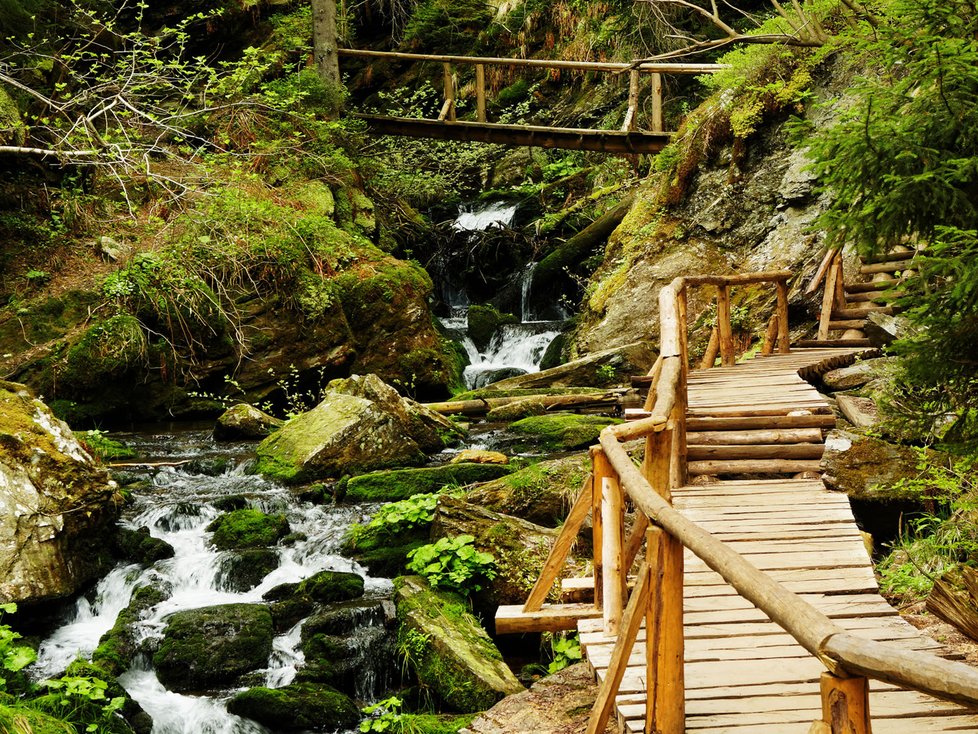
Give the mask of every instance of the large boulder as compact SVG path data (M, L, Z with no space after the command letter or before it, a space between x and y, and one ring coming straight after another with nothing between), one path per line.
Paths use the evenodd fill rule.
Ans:
M454 710L465 712L485 710L507 695L523 691L522 687L479 622L468 610L466 601L457 595L432 589L424 579L414 576L400 578L395 581L400 647L409 651L408 661L415 672L421 685L429 690L444 704Z
M491 384L493 390L502 390L580 386L602 386L627 383L631 375L646 374L654 363L657 356L647 342L633 342L625 345L588 354L582 357L550 369L501 380Z
M493 511L517 517L543 526L552 527L559 525L564 519L590 469L590 462L587 453L580 453L572 456L538 463L496 480L478 485L469 492L466 498L469 502Z
M220 515L209 524L206 529L213 533L210 540L211 544L221 550L262 548L273 545L290 533L290 525L283 514L270 515L254 508L242 508Z
M152 659L160 681L168 688L175 691L193 691L231 684L243 674L265 667L272 649L273 627L271 614L266 606L251 604L228 604L178 612L170 616L159 648Z
M310 729L330 731L353 728L360 719L359 709L349 697L326 685L307 682L301 682L274 689L259 687L249 689L238 694L228 702L227 707L231 713L255 720L259 723L278 730L306 730Z
M527 417L517 421L510 426L510 430L519 436L517 447L523 451L566 451L585 448L597 442L600 433L604 428L621 423L620 419L596 415L584 415L573 413L551 413L551 414Z
M55 417L43 402L35 398L27 388L16 383L0 382L0 558L0 602L33 602L68 597L111 567L111 539L121 500L115 484L78 442L67 425Z
M921 500L920 494L909 490L901 490L898 484L901 479L918 476L920 457L916 448L889 443L877 438L842 430L835 430L828 435L821 464L824 482L829 488L842 491L854 499L877 500ZM929 463L940 462L940 453L927 450Z
M468 728L460 730L460 734L561 734L584 731L598 691L590 665L580 663L543 678L537 682L527 691L509 696L475 719ZM613 734L619 731L613 719L601 734Z
M323 401L315 408L289 421L278 431L264 440L257 448L256 472L288 482L298 482L357 473L398 465L422 464L428 453L440 450L460 436L461 432L451 421L411 400L404 398L373 374L332 381L328 386Z
M478 550L491 553L496 561L496 576L488 587L477 595L476 602L480 608L489 609L496 605L524 603L531 590L560 531L539 526L521 519L491 511L480 506L444 495L440 497L430 532L432 542L442 537L455 537L461 535L471 535Z
M240 403L231 407L218 418L214 430L214 438L218 440L253 439L265 438L283 425L284 421L274 417L247 403Z

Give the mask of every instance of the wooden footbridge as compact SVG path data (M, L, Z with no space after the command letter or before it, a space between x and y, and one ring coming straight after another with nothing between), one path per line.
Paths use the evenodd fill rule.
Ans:
M614 715L622 731L667 734L866 734L870 733L978 732L978 670L942 656L942 648L913 629L879 595L870 560L845 496L825 489L815 470L822 447L822 431L835 421L824 399L804 379L849 362L867 350L862 340L799 349L788 344L787 272L678 279L660 292L661 348L644 410L633 421L606 429L592 452L593 468L525 605L499 608L497 633L576 629L601 687L586 732L598 734ZM766 283L776 285L778 307L770 327L767 354L734 366L730 336L729 290L733 285ZM721 368L688 372L686 294L700 285L717 285ZM594 577L558 580L563 563L588 514L592 517ZM565 595L592 600L545 603Z
M670 142L671 134L665 131L663 119L663 74L709 74L726 67L716 64L670 63L622 63L419 54L349 49L339 49L341 57L404 63L436 63L442 65L443 104L437 120L375 114L359 114L359 118L366 121L370 130L378 134L523 146L584 150L623 154L657 153ZM623 124L619 130L603 130L492 122L488 120L486 67L512 67L522 69L542 69L626 75L629 83L628 105ZM454 69L459 66L474 67L473 92L475 107L472 120L459 119L458 103L461 98L459 79ZM648 130L639 126L643 91L652 102Z

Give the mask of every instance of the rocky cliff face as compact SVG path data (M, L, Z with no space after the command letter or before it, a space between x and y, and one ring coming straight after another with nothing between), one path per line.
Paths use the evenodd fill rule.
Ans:
M107 537L116 518L120 497L104 469L97 466L66 425L24 387L15 383L1 382L0 387L0 602L34 602L67 597L105 571L110 562Z

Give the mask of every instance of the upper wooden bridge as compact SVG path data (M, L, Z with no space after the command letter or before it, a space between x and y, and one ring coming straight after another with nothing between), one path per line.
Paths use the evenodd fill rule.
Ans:
M497 633L576 629L601 686L586 732L601 733L614 714L622 731L667 734L846 734L978 731L978 669L946 658L940 646L915 630L880 596L869 557L845 496L826 489L815 472L823 448L822 431L835 423L827 403L806 380L869 351L860 335L799 348L788 343L787 271L736 276L679 278L660 292L661 350L650 376L647 402L631 422L606 429L591 452L593 469L574 504L537 583L524 606L501 607L496 619ZM778 297L763 356L734 365L730 318L730 287L774 283ZM717 347L724 367L689 372L686 319L688 292L700 285L716 285L718 293ZM558 580L563 563L588 513L592 518L594 577ZM831 269L829 303L839 296L832 256L825 259ZM579 601L544 603L562 595ZM627 524L625 509L634 507L634 518Z
M667 63L622 63L420 54L349 49L339 49L339 56L413 63L432 62L441 64L444 100L438 119L426 119L370 114L359 114L371 130L379 134L510 145L595 151L622 154L657 153L670 142L671 134L665 131L663 119L663 74L710 74L725 67L717 64ZM628 105L623 124L619 130L603 130L536 125L495 123L488 120L486 70L490 66L608 73L628 76L629 84ZM458 119L459 85L454 66L474 66L474 87L475 107L473 120ZM648 130L639 126L643 88L652 101ZM643 75L649 75L649 83L643 83Z

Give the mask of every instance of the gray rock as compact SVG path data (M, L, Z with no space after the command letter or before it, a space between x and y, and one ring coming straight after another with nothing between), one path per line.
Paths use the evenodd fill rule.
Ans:
M117 262L125 259L131 255L132 251L131 246L122 244L108 236L101 236L96 243L96 249L103 259L109 262Z
M431 589L424 579L413 575L396 580L396 599L401 637L422 636L426 643L413 652L410 662L421 684L431 690L436 697L454 710L465 712L485 710L507 695L524 690L479 622L467 609L467 601L456 595Z
M795 150L790 156L788 167L784 174L778 191L778 195L781 201L786 204L806 199L811 195L816 177L814 173L810 170L812 161L807 154L807 149Z
M0 554L0 602L32 602L67 597L110 568L113 526L121 504L116 485L78 442L67 425L53 415L47 406L22 385L0 381Z
M246 403L240 403L230 408L218 418L214 430L214 438L218 440L251 439L265 438L284 424L284 422Z
M876 425L879 421L879 414L875 402L870 398L842 395L838 395L837 400L838 408L843 414L857 429L866 430Z
M863 386L876 378L894 361L890 358L881 358L857 362L849 366L829 371L822 378L823 383L832 391L849 390Z
M866 336L874 346L879 347L885 346L909 334L909 325L906 319L902 317L878 313L870 313L863 329Z
M449 420L414 401L404 398L373 374L332 381L328 386L323 401L315 408L287 422L281 429L264 440L257 448L256 472L288 482L299 482L363 472L398 465L418 465L426 459L426 454L437 451L461 435L461 431Z

